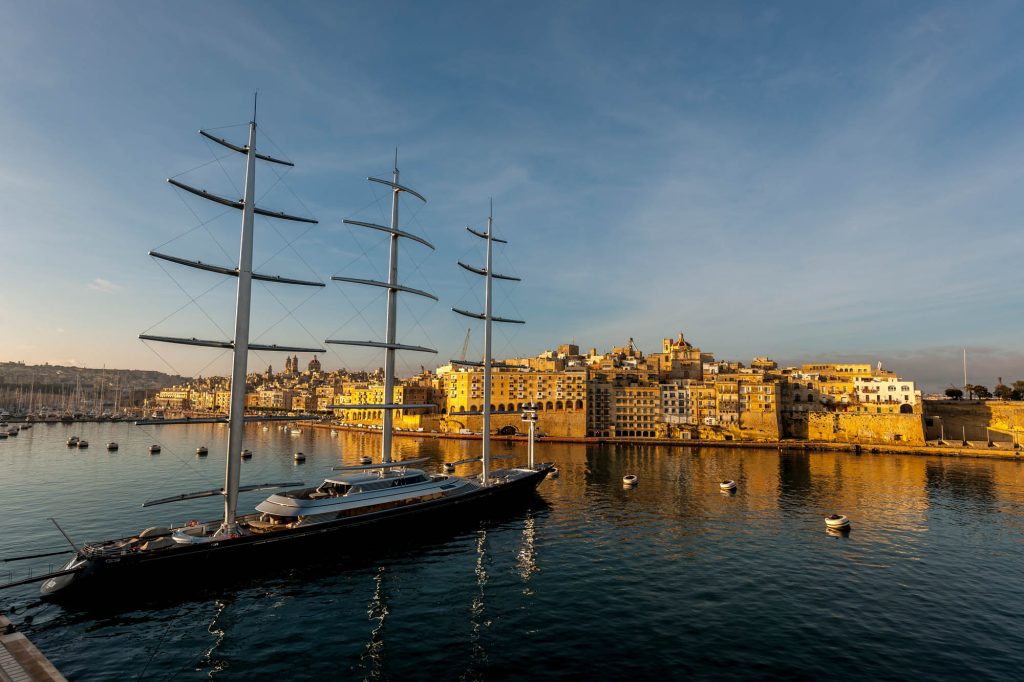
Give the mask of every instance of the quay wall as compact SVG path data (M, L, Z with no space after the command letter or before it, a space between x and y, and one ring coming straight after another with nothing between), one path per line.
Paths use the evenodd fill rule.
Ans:
M808 439L814 441L837 442L860 444L890 444L901 443L909 445L925 445L924 422L920 414L871 414L849 413L808 413Z
M991 439L998 442L1011 442L1016 431L1018 440L1024 439L1024 401L975 401L933 400L925 401L924 414L928 438L934 440L944 436L948 440L959 440L965 437L970 441Z

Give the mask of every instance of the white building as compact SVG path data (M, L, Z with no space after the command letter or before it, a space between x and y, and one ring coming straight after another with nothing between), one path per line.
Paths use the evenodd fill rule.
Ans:
M921 392L915 389L914 382L900 379L894 376L874 376L870 377L854 377L854 384L855 394L860 403L895 403L912 406L919 404L921 400Z

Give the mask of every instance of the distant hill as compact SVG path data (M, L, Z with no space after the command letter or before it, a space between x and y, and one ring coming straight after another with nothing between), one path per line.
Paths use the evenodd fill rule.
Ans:
M55 410L70 409L85 411L101 411L111 409L115 404L124 407L141 404L146 396L169 386L186 382L189 378L151 370L104 369L54 365L28 365L18 362L0 362L0 407L11 411L48 408Z

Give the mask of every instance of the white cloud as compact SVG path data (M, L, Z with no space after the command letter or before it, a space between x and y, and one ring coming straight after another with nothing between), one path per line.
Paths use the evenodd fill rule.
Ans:
M120 286L113 283L108 280L98 277L87 285L90 289L104 293L112 293L120 288Z

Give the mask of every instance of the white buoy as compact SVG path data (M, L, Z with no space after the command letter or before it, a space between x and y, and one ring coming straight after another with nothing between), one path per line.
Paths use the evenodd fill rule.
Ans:
M732 480L725 480L720 483L720 490L731 492L736 490L737 486L736 482Z
M638 484L638 479L636 475L630 474L623 477L622 481L624 486L632 487Z
M294 453L293 458L296 463L301 463L305 461L306 459L305 455L301 452L298 452Z
M106 447L108 451L114 451L118 450L119 446L117 442L109 442Z
M833 529L846 529L850 527L850 521L846 515L833 514L825 517L826 526Z
M360 463L364 465L371 464L373 459L369 456L364 455L360 457Z

